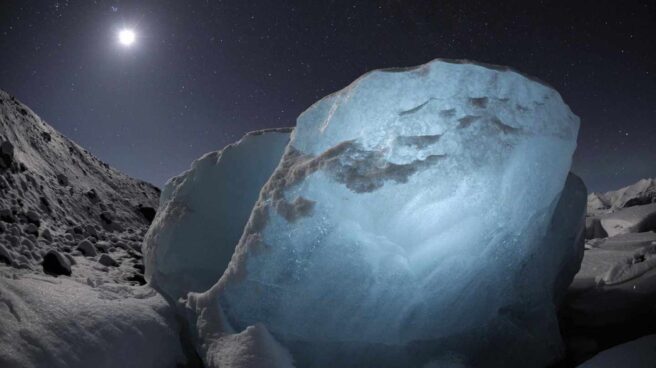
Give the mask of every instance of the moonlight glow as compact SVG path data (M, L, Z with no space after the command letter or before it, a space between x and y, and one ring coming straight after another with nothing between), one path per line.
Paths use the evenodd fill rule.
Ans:
M121 44L125 46L129 46L133 44L135 40L136 36L134 31L130 29L122 29L118 34L118 39Z

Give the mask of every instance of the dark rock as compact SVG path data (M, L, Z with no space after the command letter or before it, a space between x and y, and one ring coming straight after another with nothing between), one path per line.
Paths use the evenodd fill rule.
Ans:
M33 241L28 238L23 238L21 242L22 245L26 248L31 250L35 248Z
M137 282L140 285L145 285L146 283L146 281L143 275L141 274L134 274L127 278L128 282L129 281Z
M95 189L89 189L85 194L85 195L91 202L95 203L99 201L99 198Z
M89 240L85 239L86 240L83 240L78 244L77 249L85 256L89 257L93 257L97 255L97 250L93 243L92 244Z
M48 228L46 228L42 230L40 236L45 240L49 242L52 242L53 239L52 234Z
M43 196L41 196L40 199L40 207L45 211L49 213L52 211L50 204L47 198Z
M51 135L47 132L42 132L41 135L44 140L44 141L49 142L51 141Z
M64 275L71 276L71 266L69 260L64 256L58 252L54 250L50 250L44 255L42 264L44 272L53 276Z
M67 186L69 185L69 181L66 175L60 173L56 176L58 184L62 186Z
M30 210L26 212L25 215L27 222L31 223L37 226L37 227L40 226L40 218L38 214L34 211L32 210Z
M24 231L27 235L28 234L38 235L38 226L32 223L28 223L28 224L29 225L25 226Z
M135 263L133 267L142 273L144 273L145 272L145 268L143 264L141 263Z
M102 254L99 259L98 262L103 265L109 267L117 267L118 265L118 263L112 257L107 254Z
M15 223L16 221L16 219L11 210L7 209L0 209L0 221L6 222L9 223Z
M150 225L154 219L156 214L156 210L152 207L144 206L140 204L136 209L138 213L139 213L147 220Z
M77 263L76 261L71 254L65 254L65 256L71 265L76 265Z
M5 142L0 143L0 167L6 168L10 168L14 160L14 147L12 143L8 141L3 141Z
M101 220L108 225L113 223L113 216L111 212L105 211L106 212L102 212L100 215Z
M12 265L13 258L11 254L4 246L5 245L0 244L0 262L2 262L8 265Z
M101 252L103 253L107 253L111 245L109 242L103 241L98 241L96 244L96 249Z

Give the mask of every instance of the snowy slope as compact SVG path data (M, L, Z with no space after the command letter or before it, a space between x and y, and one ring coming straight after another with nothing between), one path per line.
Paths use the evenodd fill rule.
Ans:
M107 283L94 287L67 277L54 278L24 270L16 270L0 265L0 367L41 367L45 368L94 367L102 368L123 367L174 367L185 360L179 340L178 331L173 312L162 296L147 286L135 286Z
M113 248L122 248L127 252L139 252L141 239L154 214L160 191L150 184L130 178L105 164L55 130L36 115L27 107L5 92L0 92L0 261L18 268L41 269L41 264L47 251L51 250L63 255L76 255L79 244L85 239L102 251L109 251ZM56 267L50 270L59 274Z
M617 190L604 193L590 193L588 197L588 214L594 216L616 211L617 209L652 203L656 202L656 179L652 178L646 178L626 187Z
M656 252L656 181L652 179L643 179L632 185L603 194L593 193L588 196L586 227L586 248L580 270L571 286L561 316L563 329L570 346L570 354L576 363L602 350L656 332ZM631 349L614 349L612 354L603 353L586 366L597 366L608 357L614 359L621 353ZM600 366L614 366L611 362Z
M140 242L155 214L160 191L150 184L131 178L108 166L46 124L28 108L6 93L0 90L0 367L176 367L185 362L174 312L164 298L145 284Z

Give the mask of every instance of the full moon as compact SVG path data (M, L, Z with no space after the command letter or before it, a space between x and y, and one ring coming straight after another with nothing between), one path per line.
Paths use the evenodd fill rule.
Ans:
M121 44L125 46L129 46L134 43L136 36L133 30L129 29L122 29L118 34L118 39Z

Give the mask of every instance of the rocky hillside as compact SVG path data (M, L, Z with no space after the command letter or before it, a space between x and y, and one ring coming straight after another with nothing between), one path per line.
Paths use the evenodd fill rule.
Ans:
M157 292L145 284L140 242L154 216L160 191L152 185L129 177L108 166L52 128L25 106L7 93L0 91L0 367L61 368L80 367L184 367L185 358L178 333L180 329L168 304Z
M140 275L140 243L144 233L155 214L159 193L156 187L124 175L98 159L51 127L27 107L4 91L0 91L0 261L17 268L41 269L50 274L70 274L75 255L84 255L97 258L101 265L110 266L117 264L116 259L121 254L113 255L115 249L122 249L124 256L134 258L135 269ZM126 277L141 280L139 275L128 272Z

